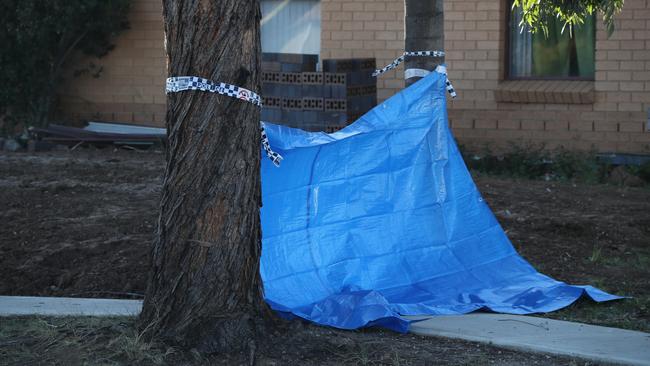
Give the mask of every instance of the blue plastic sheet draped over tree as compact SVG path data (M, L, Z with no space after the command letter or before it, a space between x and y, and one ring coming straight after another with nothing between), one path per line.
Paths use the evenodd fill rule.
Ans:
M512 314L523 314L552 311L567 306L585 293L598 302L619 298L589 286L571 286L540 274L516 252L471 179L448 127L444 76L434 72L375 108L353 124L333 134L314 133L266 123L266 131L273 148L285 157L278 169L267 159L262 159L263 206L261 213L263 234L261 268L266 300L273 309L326 325L347 329L378 325L406 332L410 323L400 315L440 315L461 314L483 309Z

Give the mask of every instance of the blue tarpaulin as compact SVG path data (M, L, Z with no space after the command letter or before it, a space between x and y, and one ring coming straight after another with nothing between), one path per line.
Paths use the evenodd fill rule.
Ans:
M409 321L401 315L442 315L463 314L482 309L511 314L525 314L552 311L567 306L586 293L597 302L621 298L589 286L572 286L540 274L516 252L475 185L464 163L448 126L444 75L434 72L376 107L350 126L331 134L310 132L266 123L265 127L271 146L285 158L278 169L267 159L262 159L263 206L261 212L263 234L261 268L266 300L273 309L321 324L346 329L377 325L404 332L408 330Z

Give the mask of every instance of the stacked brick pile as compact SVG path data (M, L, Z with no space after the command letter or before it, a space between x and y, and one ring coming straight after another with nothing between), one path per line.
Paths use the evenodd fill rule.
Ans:
M261 119L267 122L278 123L307 130L332 132L346 126L368 111L376 105L376 81L371 75L375 68L375 59L327 60L323 62L324 72L316 72L317 55L273 54L263 54L262 72L262 83L263 106Z

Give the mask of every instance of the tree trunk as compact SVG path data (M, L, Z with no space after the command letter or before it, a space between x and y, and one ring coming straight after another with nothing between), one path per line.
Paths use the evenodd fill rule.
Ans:
M439 50L444 51L444 23L443 0L405 0L405 51L418 51ZM434 70L437 65L444 62L444 58L422 57L411 57L407 56L405 59L405 70L414 68L427 70L429 71ZM413 77L406 80L406 86L410 85L420 79L420 77Z
M153 246L151 270L143 311L140 317L140 329L150 336L208 353L234 352L247 348L267 310L263 300L259 266L261 252L259 210L261 202L259 108L253 104L227 96L201 91L184 91L168 94L166 123L169 140L157 231ZM255 91L260 91L260 12L258 0L163 0L166 48L169 76L196 76L240 86Z

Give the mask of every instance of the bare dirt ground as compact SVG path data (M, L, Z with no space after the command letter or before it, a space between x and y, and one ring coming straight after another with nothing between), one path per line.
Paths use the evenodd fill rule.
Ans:
M148 268L149 250L157 217L158 197L163 175L163 153L85 149L72 152L63 151L37 154L0 153L0 295L138 298L144 293ZM545 316L650 331L650 189L524 180L478 176L475 181L519 252L543 273L570 283L594 285L602 289L635 298L603 304L581 301L564 310ZM470 343L397 334L376 330L345 332L298 323L283 329L260 349L264 357L261 364L416 364L528 364L534 365L586 364L582 361L519 353ZM124 334L134 331L131 324L122 320L95 328L73 322L58 324L59 320L41 320L64 334L91 332L95 341L110 337L132 338ZM0 360L5 351L7 339L26 339L25 343L10 343L12 348L32 350L43 342L35 329L32 336L19 334L25 319L0 319L8 333L0 333ZM50 346L40 353L48 362L17 356L14 364L79 364L57 358L65 349ZM108 361L142 364L157 364L156 358L139 358L126 351L113 350ZM174 359L193 364L199 361L170 354L162 360ZM238 355L231 360L209 360L213 363L237 364ZM86 351L91 355L99 351L88 348L78 352L81 359Z

